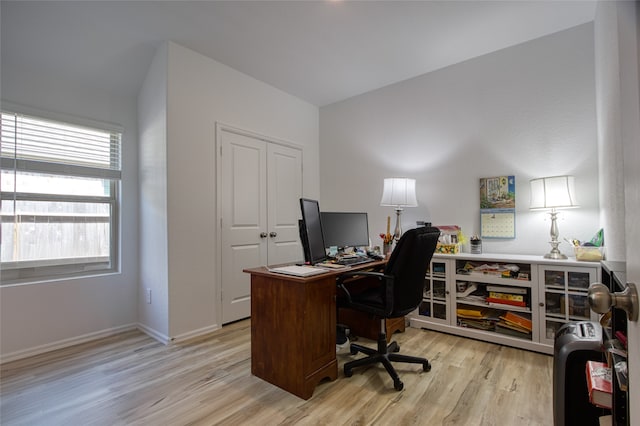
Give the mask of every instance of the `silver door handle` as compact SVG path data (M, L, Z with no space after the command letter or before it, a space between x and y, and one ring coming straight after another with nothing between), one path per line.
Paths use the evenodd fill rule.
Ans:
M605 285L601 283L594 283L590 285L588 292L588 298L591 308L594 312L602 314L608 312L612 306L624 310L627 314L628 320L633 321L638 321L639 309L638 294L634 283L628 283L624 291L620 292L610 293L609 288Z
M260 234L260 238L265 238L269 235L265 232L261 232Z
M269 235L272 239L273 238L277 236L277 233L272 231L272 233L271 231Z

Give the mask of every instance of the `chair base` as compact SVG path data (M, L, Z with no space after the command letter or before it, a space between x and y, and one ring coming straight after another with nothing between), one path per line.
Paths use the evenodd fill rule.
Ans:
M399 345L394 341L387 346L386 333L381 333L378 339L378 346L377 350L354 343L350 345L350 351L352 355L361 352L369 356L359 359L344 364L344 373L346 377L351 377L353 368L364 366L381 362L394 382L394 388L398 391L402 390L404 386L391 362L401 362L419 364L423 365L423 371L427 372L431 370L431 366L428 360L424 358L398 354L399 350Z

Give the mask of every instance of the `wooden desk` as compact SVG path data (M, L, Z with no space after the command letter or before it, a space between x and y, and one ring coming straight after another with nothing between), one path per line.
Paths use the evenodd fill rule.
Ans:
M336 380L337 376L336 343L336 278L345 271L328 271L327 273L304 278L269 272L265 266L243 270L251 275L251 370L252 374L304 399L309 399L318 383L324 379ZM353 267L348 270L366 270L383 266L386 261L379 261Z

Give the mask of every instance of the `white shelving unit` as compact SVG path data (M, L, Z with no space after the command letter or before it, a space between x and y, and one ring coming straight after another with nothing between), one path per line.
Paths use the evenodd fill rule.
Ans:
M587 291L590 283L600 280L600 262L584 262L573 259L563 260L548 260L541 256L463 253L450 255L434 255L425 279L425 288L423 301L418 310L410 316L410 326L429 329L545 353L552 355L555 331L566 322L591 319L596 320L597 316L589 309ZM509 302L492 302L489 296L493 293L515 294ZM513 327L513 320L522 323L524 327ZM484 272L479 271L483 265L487 265ZM482 316L474 319L479 311Z

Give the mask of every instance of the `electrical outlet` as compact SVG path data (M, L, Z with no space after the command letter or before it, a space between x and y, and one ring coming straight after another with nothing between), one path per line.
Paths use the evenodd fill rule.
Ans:
M151 304L151 299L152 293L151 288L147 288L146 291L146 302L147 304Z

